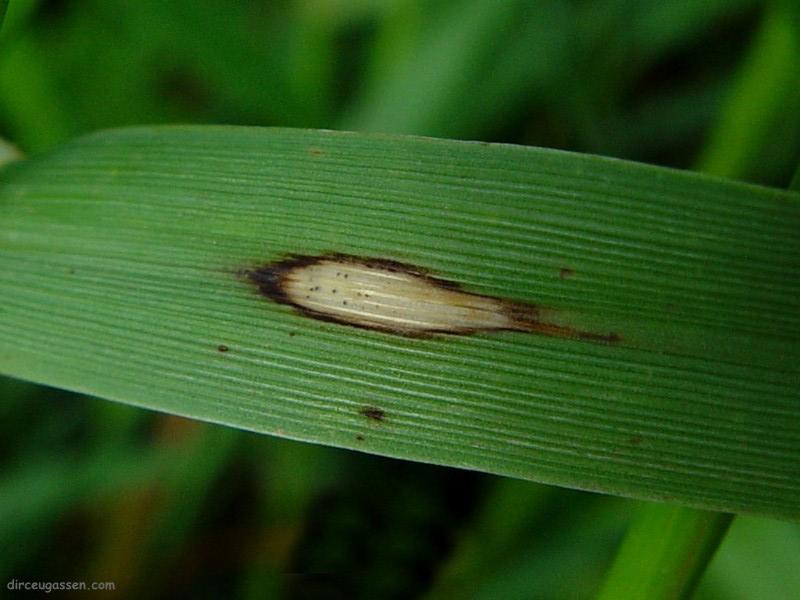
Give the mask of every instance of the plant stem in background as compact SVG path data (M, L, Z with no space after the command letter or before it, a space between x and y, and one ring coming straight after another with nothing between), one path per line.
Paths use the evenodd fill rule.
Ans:
M700 578L731 522L733 515L703 511L669 505L648 503L642 506L630 528L597 600L641 599L654 600L683 598L688 597Z

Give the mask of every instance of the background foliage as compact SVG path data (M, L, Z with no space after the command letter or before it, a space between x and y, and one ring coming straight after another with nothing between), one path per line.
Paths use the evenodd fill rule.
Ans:
M789 183L800 151L800 75L798 71L798 15L794 3L722 0L704 2L603 0L542 2L478 0L425 2L410 0L226 1L14 0L0 35L0 133L30 155L43 153L81 132L130 124L180 122L344 128L512 142L598 153L683 168L696 168L784 188ZM199 598L228 593L257 598L281 589L290 597L431 597L522 598L584 598L596 592L627 523L633 502L257 436L1 379L0 580L115 580L120 595L166 597L180 591ZM800 572L792 562L800 553L800 532L795 525L739 517L700 586L698 598L800 598Z

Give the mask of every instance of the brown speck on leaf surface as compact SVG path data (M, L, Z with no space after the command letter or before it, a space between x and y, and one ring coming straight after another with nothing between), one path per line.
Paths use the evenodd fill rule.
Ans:
M570 278L574 275L574 271L571 269L566 267L562 267L559 272L559 277L562 279L566 279Z
M386 419L386 415L384 411L376 407L368 406L363 408L358 412L362 415L373 421L382 422Z
M229 351L229 347L227 345L221 344L217 347L217 348L219 352L220 352L224 353Z

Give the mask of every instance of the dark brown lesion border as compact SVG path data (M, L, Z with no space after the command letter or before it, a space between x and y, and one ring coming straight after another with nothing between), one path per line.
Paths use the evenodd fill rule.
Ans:
M293 254L276 261L240 271L239 274L256 287L259 294L277 303L290 306L301 315L322 321L407 337L429 338L437 334L452 335L467 335L490 331L515 331L608 344L615 344L621 341L620 335L614 332L606 333L589 332L542 321L541 316L542 311L539 305L514 301L487 295L477 294L464 290L459 283L434 276L427 269L392 259L356 256L337 252L330 252L318 255L307 255ZM416 330L408 330L342 319L298 304L289 298L285 290L286 278L295 270L324 262L335 262L360 265L364 267L409 275L439 288L493 301L509 318L511 325L503 328L459 328Z

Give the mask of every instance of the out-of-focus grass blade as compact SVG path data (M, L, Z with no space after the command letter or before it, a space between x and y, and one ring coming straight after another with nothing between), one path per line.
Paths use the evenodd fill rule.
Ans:
M710 0L702 5L675 0L668 0L659 2L645 2L637 5L631 19L629 35L637 53L637 61L651 61L661 54L673 48L687 45L725 22L743 18L750 11L756 10L760 4L755 0ZM624 0L617 5L624 8ZM603 4L598 6L602 10ZM611 0L612 5L616 0Z
M699 585L694 598L701 600L763 598L800 598L800 573L797 568L797 557L800 553L800 526L795 523L784 523L761 518L747 517L738 517L731 526L730 530Z
M630 502L619 500L597 499L586 496L580 499L562 490L561 501L570 500L573 504L563 503L563 513L547 514L548 522L533 528L522 529L514 548L499 557L481 556L491 562L493 568L485 568L482 563L474 563L475 576L468 574L462 580L448 581L446 573L424 600L440 600L452 598L467 597L477 600L490 600L496 598L519 600L534 598L592 598L610 561L614 545L625 525Z
M560 80L570 57L565 49L565 40L569 39L571 10L559 3L534 4L515 0L497 3L491 0L470 0L448 5L427 21L427 26L419 25L418 7L412 4L400 6L385 24L385 31L378 41L374 64L364 90L342 122L342 127L349 129L459 137L478 135L495 126L531 97L531 90L556 89L553 80ZM507 43L498 44L500 38Z
M776 163L793 165L800 146L800 64L797 59L800 54L800 24L796 24L789 6L776 1L768 10L741 71L725 104L712 135L699 161L699 169L712 174L725 175L739 173L744 176L766 178Z
M540 526L552 504L557 501L563 501L561 494L572 493L550 486L506 478L498 480L482 503L482 507L466 532L462 531L456 549L451 554L445 567L439 571L435 584L426 593L425 600L435 600L441 598L465 597L483 581L495 576L513 557L521 555L527 548L522 544L534 544L541 541L539 535L547 539L547 533L542 533Z
M639 508L618 552L615 561L596 600L608 600L622 598L655 600L664 599L689 598L731 523L733 515L725 513L716 513L658 503L647 503Z
M332 132L209 127L167 127L112 131L83 138L48 156L8 165L0 174L0 372L172 413L298 439L569 486L720 510L796 518L800 513L799 299L800 207L798 194L603 158L521 147ZM314 321L259 296L239 272L293 253L316 254L332 251L405 261L478 292L549 306L561 325L620 336L618 343L600 343L511 332L415 339Z
M67 139L74 130L57 92L58 87L41 51L30 35L21 34L12 46L3 48L0 57L0 111L9 116L9 126L15 142L28 153L43 148L50 148L57 143Z

